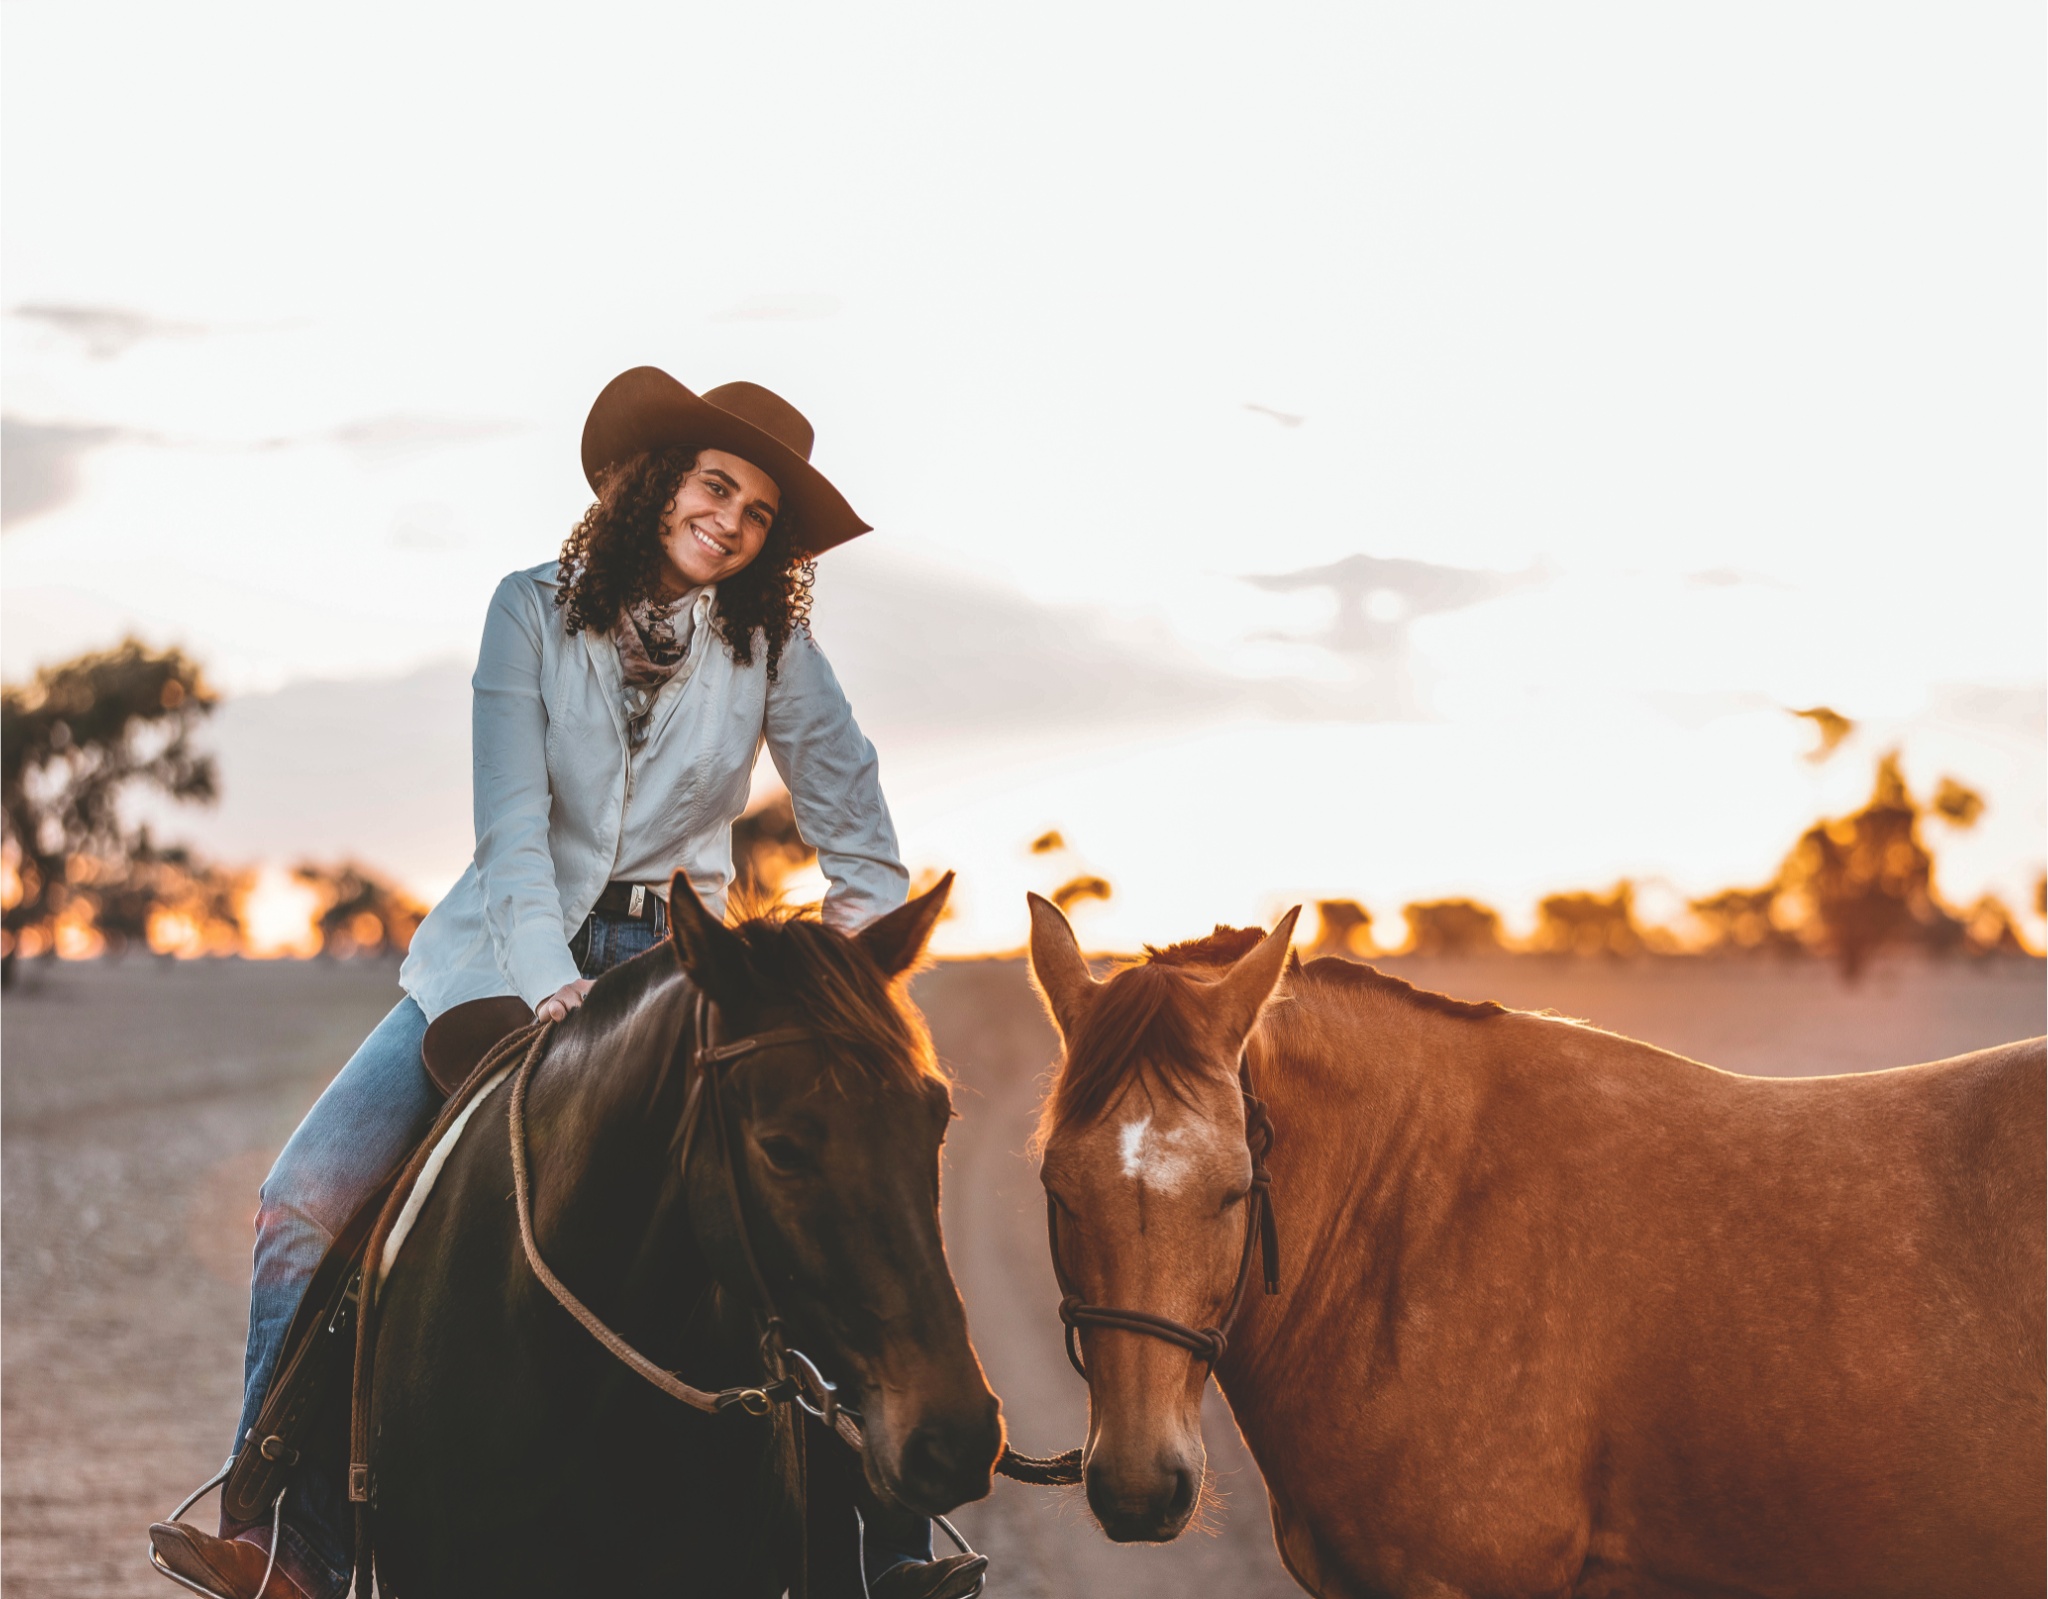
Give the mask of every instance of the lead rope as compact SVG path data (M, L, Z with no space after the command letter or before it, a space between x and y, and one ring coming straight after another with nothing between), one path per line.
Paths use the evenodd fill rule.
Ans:
M507 1117L515 1186L514 1196L523 1252L537 1280L606 1350L660 1391L706 1413L717 1413L736 1404L751 1414L765 1414L768 1404L783 1396L771 1391L778 1385L724 1390L715 1394L693 1387L648 1359L612 1330L559 1281L540 1254L533 1233L525 1146L524 1105L527 1084L552 1022L537 1035L515 1078ZM1072 1486L1082 1481L1080 1448L1045 1457L1022 1454L1007 1445L994 1470L1022 1483L1039 1486ZM858 1421L847 1411L833 1405L829 1423L833 1431L857 1453L865 1447ZM695 1115L699 1101L694 1084L685 1122ZM735 1048L731 1045L705 1052L712 1057ZM960 1540L948 1522L944 1528L957 1544ZM686 1127L682 1137L686 1140L695 1129Z

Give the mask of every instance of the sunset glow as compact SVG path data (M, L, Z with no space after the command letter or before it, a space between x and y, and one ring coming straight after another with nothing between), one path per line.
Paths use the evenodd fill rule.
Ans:
M775 19L624 9L604 29L493 32L375 7L343 28L277 8L19 8L5 65L8 484L3 656L8 679L131 632L188 649L229 697L205 732L221 759L219 806L166 808L154 828L258 879L248 898L252 952L308 953L309 900L290 863L357 858L431 904L470 858L467 674L496 579L551 558L587 499L575 448L585 407L613 372L654 361L698 387L749 376L795 398L818 425L817 459L877 530L820 563L815 628L877 750L908 867L961 873L941 953L1018 948L1025 893L1100 878L1071 908L1084 940L1123 950L1329 897L1359 901L1393 944L1405 902L1470 895L1528 936L1544 895L1630 884L1644 915L1683 929L1690 899L1766 880L1805 827L1861 805L1888 750L1923 798L1952 778L1986 802L1972 826L1928 825L1946 904L1998 897L2036 948L2047 814L2042 156L2036 20L1738 6L1714 19L1558 10L1312 12L1163 34L1137 16L1065 10L1024 29L909 7ZM728 204L772 201L777 245L724 248L731 224L676 199L702 173ZM685 136L673 67L704 56L775 63L775 96L805 116L762 118L751 73L694 75ZM147 941L181 955L220 947L201 919L167 912ZM1810 707L1854 725L1821 761ZM419 153L461 148L462 183ZM630 219L627 249L592 218Z

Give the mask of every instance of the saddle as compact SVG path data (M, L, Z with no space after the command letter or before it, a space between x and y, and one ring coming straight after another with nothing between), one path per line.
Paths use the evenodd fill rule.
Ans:
M301 1299L255 1425L241 1443L222 1489L223 1524L239 1528L265 1520L300 1460L314 1450L347 1460L356 1326L368 1246L396 1192L411 1187L410 1178L482 1081L481 1066L497 1045L532 1022L532 1011L516 997L493 997L457 1005L430 1024L422 1046L423 1066L445 1100L433 1127L403 1163L379 1183L337 1233Z

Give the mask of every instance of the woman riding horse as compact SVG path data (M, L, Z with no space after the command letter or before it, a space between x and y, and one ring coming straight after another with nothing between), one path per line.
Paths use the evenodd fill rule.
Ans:
M908 883L871 748L806 624L816 556L868 529L808 458L814 433L803 415L764 387L737 382L696 395L662 371L643 366L620 375L598 397L584 427L581 462L596 497L554 561L504 578L489 606L473 687L475 853L470 867L420 927L399 976L405 995L363 1043L298 1127L260 1189L243 1406L235 1448L248 1440L303 1292L337 1231L428 1130L442 1100L421 1059L430 1023L469 1002L514 996L544 1019L564 1019L603 972L665 937L667 881L678 864L714 912L731 882L730 828L745 806L758 750L765 740L830 883L823 917L846 933L904 902ZM306 1460L292 1486L269 1584L270 1526L224 1525L219 1539L174 1522L151 1528L157 1555L184 1580L233 1599L335 1599L351 1582L352 1518L339 1464ZM814 1592L887 1594L933 1599L975 1588L980 1559L932 1562L928 1522L923 1536L865 1550L866 1571L814 1572ZM813 1508L852 1519L851 1503Z

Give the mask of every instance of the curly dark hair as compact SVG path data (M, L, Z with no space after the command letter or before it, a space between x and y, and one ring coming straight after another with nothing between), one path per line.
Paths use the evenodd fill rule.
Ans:
M679 486L698 461L696 450L670 447L638 455L614 468L604 480L598 497L568 536L559 559L556 604L565 609L565 624L571 635L587 629L610 631L623 609L658 593L664 553L661 540L662 519L674 503ZM757 629L765 638L768 677L776 678L782 651L795 631L808 625L816 562L803 555L796 517L787 509L777 515L760 553L743 571L718 583L715 626L738 663L751 665Z

